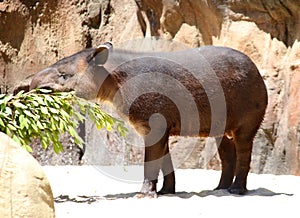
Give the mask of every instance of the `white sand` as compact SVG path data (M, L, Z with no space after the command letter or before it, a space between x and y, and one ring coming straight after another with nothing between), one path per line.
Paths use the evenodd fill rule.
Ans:
M135 193L141 189L141 180L134 183L123 182L110 178L102 173L97 168L90 166L45 166L44 169L50 181L54 195L59 200L65 200L65 202L55 204L57 218L76 217L83 217L87 218L98 217L128 217L132 218L137 217L141 218L150 217L183 217L187 218L194 217L249 217L253 218L264 217L300 217L300 177L292 176L259 175L251 174L248 177L248 185L249 193L245 196L234 196L223 190L216 191L212 191L217 185L220 175L220 171L196 170L176 170L176 188L177 194L169 196L161 196L156 199L148 199L150 198L138 199L133 197ZM128 175L133 172L139 174L137 178L142 178L142 167L125 167L114 175ZM116 172L117 169L113 167L106 167L105 172ZM133 178L131 175L126 178ZM84 201L80 204L78 201Z

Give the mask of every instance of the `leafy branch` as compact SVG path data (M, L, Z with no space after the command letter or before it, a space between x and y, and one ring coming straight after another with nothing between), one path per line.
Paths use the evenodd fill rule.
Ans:
M105 128L109 131L114 128L123 136L125 137L127 130L124 126L125 123L103 112L98 104L90 102L76 96L74 92L53 92L49 90L39 89L24 93L23 90L16 95L10 95L0 94L0 130L10 136L27 150L31 152L32 148L30 147L31 139L35 138L39 138L41 142L41 146L45 149L52 144L55 152L58 153L65 150L59 139L59 136L64 133L68 133L73 139L75 144L82 146L83 141L76 131L80 121L82 123L85 119L85 115L87 114L98 129Z

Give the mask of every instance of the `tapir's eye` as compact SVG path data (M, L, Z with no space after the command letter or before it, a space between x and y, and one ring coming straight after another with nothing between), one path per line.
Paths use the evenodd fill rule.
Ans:
M73 74L68 74L64 72L60 72L59 77L64 79L65 80L73 76Z

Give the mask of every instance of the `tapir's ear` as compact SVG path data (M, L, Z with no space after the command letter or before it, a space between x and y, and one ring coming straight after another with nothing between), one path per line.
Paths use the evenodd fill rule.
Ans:
M94 57L95 57L95 61L97 65L101 65L105 64L106 60L107 61L109 53L109 51L112 47L112 44L108 42L107 42L103 44L98 46L95 50Z

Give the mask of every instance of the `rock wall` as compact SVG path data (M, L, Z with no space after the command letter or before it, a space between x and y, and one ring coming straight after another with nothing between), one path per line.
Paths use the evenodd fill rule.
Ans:
M110 41L115 44L134 39L153 36L165 39L173 39L184 44L188 47L193 47L212 44L233 47L249 55L257 65L267 84L269 97L269 104L264 123L256 138L253 152L252 171L260 173L293 174L300 175L300 88L300 2L296 0L189 0L182 1L174 0L72 0L68 1L54 0L25 1L21 0L9 1L5 0L0 2L0 70L1 92L9 91L13 84L59 59L83 48L97 45L105 41ZM115 140L118 136L108 133L101 133L102 141L109 141L103 145L109 149L114 148L115 153L107 163L111 164L116 156L120 155L121 151L131 151L127 163L139 163L142 150L131 145L122 140ZM207 164L206 157L207 150L203 149L203 142L200 146L196 147L183 167L219 168L219 161L217 156ZM183 143L189 146L191 139L175 139L170 143L174 146L179 143ZM214 153L214 149L208 153Z

